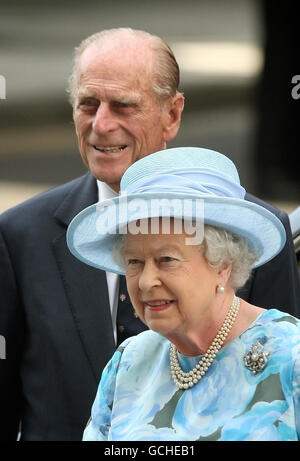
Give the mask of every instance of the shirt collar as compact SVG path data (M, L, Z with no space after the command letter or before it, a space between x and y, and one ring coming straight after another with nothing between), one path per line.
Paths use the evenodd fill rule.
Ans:
M105 183L99 180L97 180L98 194L98 201L102 201L108 199L118 196L119 194L115 191L109 186Z

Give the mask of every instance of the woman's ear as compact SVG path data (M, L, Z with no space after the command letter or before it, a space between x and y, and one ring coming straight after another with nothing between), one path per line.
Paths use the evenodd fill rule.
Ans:
M184 108L184 97L182 93L178 92L173 97L169 98L166 103L165 111L166 111L165 115L164 132L164 138L165 142L169 142L173 140L176 136L180 126L181 120L181 115Z
M223 263L222 267L217 271L217 281L218 285L225 287L226 287L230 277L232 269L232 263L230 262L225 262L227 263Z

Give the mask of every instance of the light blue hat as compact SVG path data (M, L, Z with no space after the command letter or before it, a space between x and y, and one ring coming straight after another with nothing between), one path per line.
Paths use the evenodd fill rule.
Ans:
M120 235L126 233L128 224L144 218L159 217L171 217L199 221L228 230L243 237L259 257L253 267L257 267L269 261L280 252L284 245L286 237L284 227L279 219L265 208L244 199L245 189L241 186L237 169L231 160L222 154L208 149L189 147L182 147L163 150L142 158L129 167L121 181L120 196L91 205L76 216L69 225L67 233L67 243L70 250L78 259L91 266L124 275L124 270L112 255Z

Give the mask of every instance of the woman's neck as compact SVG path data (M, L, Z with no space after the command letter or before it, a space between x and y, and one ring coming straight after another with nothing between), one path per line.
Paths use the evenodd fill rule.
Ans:
M221 306L219 305L217 310L215 309L200 322L197 328L171 335L168 338L175 346L180 353L186 356L195 356L202 355L206 353L223 324L223 323L231 304L231 299L229 303L224 300ZM240 300L240 306L238 314L235 321L222 346L223 347L234 339L242 334L257 317L265 311L265 309L252 305L241 299Z

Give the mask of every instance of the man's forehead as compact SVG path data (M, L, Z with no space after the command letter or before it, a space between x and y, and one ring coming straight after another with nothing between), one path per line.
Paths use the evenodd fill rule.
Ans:
M96 55L95 58L90 57L90 59L81 62L78 68L78 88L80 93L85 96L93 96L93 93L105 92L105 96L114 98L114 94L118 94L118 99L121 103L123 98L127 103L129 96L136 104L140 101L142 93L152 91L153 87L153 76L149 69L141 68L133 62L131 66L119 61L115 62L112 60L104 61Z
M100 96L109 99L115 99L115 95L118 95L117 100L127 102L139 103L144 92L148 93L153 90L153 67L152 58L138 53L139 48L136 49L132 46L126 49L123 44L119 47L114 44L106 45L107 40L104 43L100 42L93 43L84 50L79 59L77 69L77 78L79 94L83 96L99 96L99 92L104 93ZM144 49L149 49L149 46Z
M78 63L83 70L89 67L93 64L101 66L116 67L122 68L127 67L127 73L132 68L138 69L143 72L149 72L152 68L154 58L153 51L146 43L138 41L130 41L110 40L106 39L90 44L83 52Z
M120 85L105 85L103 82L102 85L96 81L94 83L90 82L90 84L85 85L85 80L83 75L79 82L77 96L80 98L98 98L100 97L109 100L113 100L117 101L121 103L125 103L140 104L142 101L142 94L137 92L130 88L121 88Z

